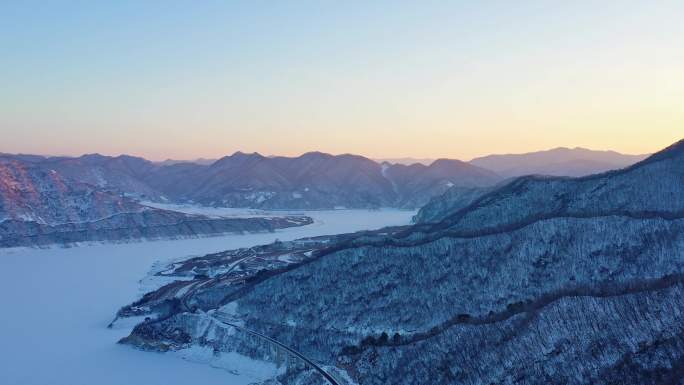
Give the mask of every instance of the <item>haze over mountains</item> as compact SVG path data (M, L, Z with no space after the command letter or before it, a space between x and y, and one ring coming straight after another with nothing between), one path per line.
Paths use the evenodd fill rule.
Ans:
M512 180L452 207L446 203L439 219L403 227L286 242L208 255L172 265L162 274L182 279L148 294L135 303L120 310L118 317L150 317L121 342L157 351L204 347L218 354L235 352L259 359L278 361L277 350L253 336L265 335L320 363L326 363L329 371L356 384L377 385L522 383L527 384L648 384L681 383L684 358L684 204L684 140L628 168L580 178L529 176ZM318 383L312 369L293 367L271 384ZM246 255L260 257L240 265Z
M283 157L266 157L256 153L248 154L238 152L208 165L192 163L179 163L168 165L159 165L141 158L126 156L108 157L94 154L73 158L50 158L15 156L5 156L47 171L53 170L72 180L140 199L154 201L193 202L209 206L242 207L269 209L319 209L340 207L355 208L396 207L416 208L455 185L478 186L492 185L501 179L494 173L456 160L439 160L428 166L417 164L411 166L380 164L364 157L352 155L332 155L316 152L307 153L295 158Z
M563 147L558 147L548 150L517 154L495 154L474 158L468 163L493 171L503 177L511 177L536 174L562 176L583 176L621 168L628 166L646 158L649 154L630 155L612 151L592 150L580 147L571 148ZM418 163L428 166L438 159L432 158L421 158L403 157L401 158L377 158L373 160L379 163L397 164L409 166ZM170 159L157 163L161 165L169 165L181 163L194 163L206 165L212 164L216 159L199 158L187 161Z
M518 155L495 155L466 162L449 159L438 159L428 164L379 163L361 156L345 154L336 156L319 152L310 152L297 157L267 156L238 152L215 161L185 162L170 161L157 163L142 158L124 155L114 157L92 154L75 157L0 154L0 218L6 238L12 236L16 239L1 244L25 244L107 239L118 240L143 237L184 236L237 230L224 224L215 228L178 229L157 233L145 226L170 226L189 219L185 214L169 212L140 205L138 201L169 203L190 203L210 206L267 209L314 209L391 207L413 209L430 204L419 213L416 220L436 219L450 207L454 207L491 189L515 174L536 172L565 175L583 174L607 168L620 168L642 157L577 149L555 149L542 152ZM117 223L119 227L147 229L145 234L101 232L114 225L115 220L127 219L127 225ZM243 230L272 229L263 223L255 227L242 222ZM86 235L85 228L96 231L99 235ZM71 239L63 233L82 234ZM453 198L435 199L445 193ZM43 237L38 241L39 232L50 234Z
M489 169L504 177L511 177L536 174L542 175L565 176L582 176L623 168L644 159L649 155L627 155L612 151L601 151L591 150L579 147L573 148L560 147L545 151L541 151L522 154L514 154L492 155L476 158L469 162L474 165Z
M170 161L157 163L140 158L124 155L114 157L90 154L79 157L45 157L30 155L0 155L1 158L29 164L47 171L53 170L68 179L145 200L195 202L206 205L236 207L290 209L347 207L356 208L385 206L390 207L417 208L453 186L470 188L492 186L506 178L526 174L538 174L575 176L624 167L644 157L580 149L561 149L518 155L494 155L465 162L455 160L439 159L427 164L378 163L362 156L350 155L333 155L317 152L306 153L298 157L267 156L238 152L215 161L189 162Z
M580 147L571 148L559 147L549 150L518 154L494 154L472 159L468 163L493 171L503 177L511 177L536 174L562 176L583 176L621 168L628 166L646 158L649 154L635 155L627 155L612 151L603 151L591 150ZM428 165L437 160L433 158L397 158L377 159L377 162L410 165L416 163Z
M142 158L124 155L114 157L92 154L75 157L52 157L0 154L0 214L6 239L11 236L16 240L0 242L7 245L58 243L105 239L118 240L133 238L210 234L241 229L226 225L180 229L158 232L162 225L169 229L175 224L190 219L187 215L147 207L137 202L190 203L208 206L266 209L298 209L367 208L390 207L412 209L428 206L419 213L416 220L436 219L445 211L482 194L515 174L531 172L566 175L583 174L610 167L621 167L640 158L611 152L599 152L580 149L557 149L548 151L519 155L496 155L465 162L449 159L438 159L428 164L379 163L361 156L345 154L336 156L319 152L310 152L297 157L267 156L238 152L215 161L155 163ZM262 223L255 227L241 222L242 230L273 229ZM129 233L117 233L107 229L115 225L129 228ZM445 193L453 198L434 200ZM278 227L288 223L270 222ZM86 236L86 228L95 232ZM194 217L192 223L205 219ZM147 229L136 235L136 229ZM127 224L117 223L124 218ZM157 230L148 230L152 224ZM51 235L38 236L40 232Z

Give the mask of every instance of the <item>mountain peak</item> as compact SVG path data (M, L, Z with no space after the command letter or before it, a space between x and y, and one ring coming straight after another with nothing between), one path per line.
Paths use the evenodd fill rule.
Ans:
M680 140L671 145L664 150L675 150L678 152L684 152L684 139L680 139Z
M453 167L457 167L461 168L471 166L465 162L455 159L439 158L432 162L428 167L431 168L435 168L439 169Z
M231 155L225 156L217 160L210 165L213 167L219 167L224 165L233 163L237 162L241 163L252 160L259 160L267 158L256 152L250 153L246 153L239 151L237 151Z
M228 157L237 158L264 158L264 156L263 156L257 152L247 153L241 151L237 151Z
M665 159L679 157L684 156L684 138L678 141L660 151L657 152L645 159L642 163L646 163Z
M330 158L334 156L331 154L319 151L309 151L299 156L299 158Z
M87 160L102 160L108 157L98 153L90 153L88 154L84 154L80 156L80 159Z

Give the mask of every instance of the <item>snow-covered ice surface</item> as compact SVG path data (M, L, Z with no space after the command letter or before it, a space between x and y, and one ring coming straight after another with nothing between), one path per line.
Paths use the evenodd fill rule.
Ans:
M280 216L292 213L303 213L300 211L297 212L293 211L269 211L256 209L242 208L211 207L186 204L176 204L152 202L146 202L140 202L146 206L162 209L194 214L206 215L212 217L232 217L236 218L253 217L265 217Z
M25 385L110 385L119 384L172 385L204 384L240 385L254 382L256 371L269 366L261 362L247 363L244 357L236 358L232 368L230 360L221 364L226 370L181 359L177 355L143 352L115 343L131 330L118 324L116 329L107 328L117 309L141 296L140 281L153 266L184 257L272 242L276 239L287 240L308 236L340 233L409 223L415 211L387 210L378 211L344 210L301 212L314 218L314 224L270 233L225 236L209 238L97 245L68 248L36 249L0 249L0 269L3 273L0 288L3 297L0 318L0 384ZM226 215L229 210L201 208L196 210L211 215Z

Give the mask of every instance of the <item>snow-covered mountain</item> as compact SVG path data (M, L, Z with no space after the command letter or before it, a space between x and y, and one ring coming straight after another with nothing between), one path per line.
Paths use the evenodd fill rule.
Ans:
M496 189L498 185L486 187L452 187L442 194L432 197L429 202L419 209L413 220L414 223L434 223L442 221L452 213L468 206L476 200L487 193ZM506 181L499 183L502 185Z
M44 157L32 155L14 155L0 154L0 159L14 160L47 170L55 170L68 179L142 200L162 202L192 202L213 206L271 209L319 209L340 207L357 208L391 207L416 208L423 206L452 187L456 190L494 186L509 177L527 174L562 175L573 176L620 168L640 160L643 156L624 155L609 151L558 148L553 150L519 155L494 155L465 162L448 159L438 159L428 164L416 163L408 165L399 163L377 162L358 155L332 155L319 152L310 152L297 157L267 156L238 152L212 162L152 162L142 158L123 155L113 157L91 154L75 157Z
M0 159L0 220L16 219L51 225L65 223L73 223L93 221L108 217L116 213L129 212L139 212L143 210L143 206L121 196L104 191L84 183L71 181L66 178L59 172L36 166L31 163L8 159Z
M450 213L466 206L474 200L521 175L560 176L587 176L611 170L620 170L646 158L646 155L626 155L611 151L596 151L579 148L570 149L566 148L557 148L551 150L525 154L513 155L493 155L476 159L469 163L476 164L496 170L501 175L510 176L495 185L491 185L476 187L469 187L455 186L443 194L433 196L428 203L421 207L414 219L417 223L438 222L447 217Z
M649 155L627 155L611 151L601 151L591 150L579 147L573 148L560 147L555 149L519 154L490 155L470 160L471 164L491 170L504 177L513 177L533 174L559 176L583 176L623 168L645 159Z
M150 187L144 179L159 167L155 164L142 158L123 155L113 157L96 154L88 154L77 157L47 157L35 155L22 155L0 154L0 161L14 161L30 167L48 172L57 172L66 180L82 184L86 184L97 188L148 200L159 200L163 198L160 192Z
M161 190L169 192L169 196L181 200L190 200L204 204L233 207L314 209L341 206L354 208L388 206L393 205L394 195L390 181L383 177L380 165L368 159L359 156L349 155L334 156L321 153L307 153L297 158L279 157L266 157L256 153L248 154L238 152L230 156L224 157L207 167L179 165L162 170L150 179L150 183Z
M280 349L270 341L275 341L322 365L331 373L343 373L356 384L373 385L518 383L523 384L642 384L681 383L684 354L684 176L684 140L626 169L580 178L524 177L463 201L435 223L295 241L209 255L175 264L161 274L182 279L151 293L119 312L119 317L148 316L123 342L155 351L203 346L217 353L236 352L258 359L278 360ZM293 365L276 383L292 383L317 376L315 371Z
M241 207L268 209L317 209L341 207L355 208L397 207L416 208L428 202L431 197L442 193L452 186L472 187L496 183L501 179L494 173L460 161L440 159L427 166L420 164L408 166L397 164L380 164L367 158L355 155L333 155L312 151L297 157L266 157L256 153L249 154L237 152L207 165L194 162L166 163L154 163L141 158L126 156L109 157L96 154L85 155L77 158L57 157L52 158L4 155L0 158L20 161L48 171L54 170L71 180L140 199L153 201L194 202L210 206Z
M387 166L385 174L395 187L398 196L397 201L398 207L423 207L431 198L439 196L451 188L478 188L492 186L501 181L501 177L491 171L458 160L444 159L437 159L428 166L418 163L406 166L399 164Z
M0 247L41 246L52 244L68 244L90 241L122 241L134 239L153 239L196 236L248 231L271 231L281 228L309 224L311 220L305 217L265 218L211 218L200 215L194 215L144 206L129 198L98 187L65 177L62 173L28 161L23 162L15 159L0 158ZM62 166L66 171L70 168Z

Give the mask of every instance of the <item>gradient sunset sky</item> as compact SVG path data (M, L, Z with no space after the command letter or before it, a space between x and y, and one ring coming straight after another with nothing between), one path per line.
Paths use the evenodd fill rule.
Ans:
M491 153L525 152L561 146L611 149L628 153L650 153L684 137L684 1L242 1L44 1L0 1L0 152L74 155L83 153L132 154L155 159L217 157L239 150L267 154L296 155L313 149L333 153L355 153L373 157L447 157L465 159Z

